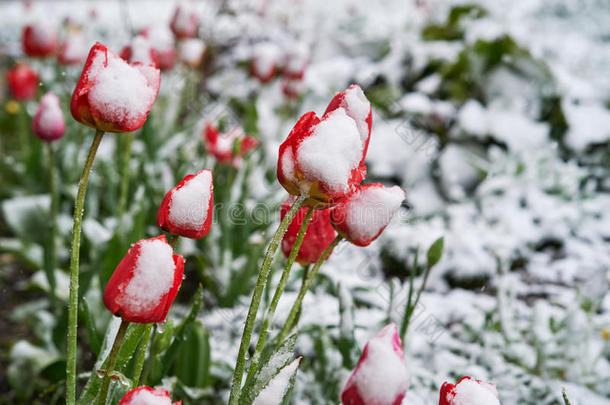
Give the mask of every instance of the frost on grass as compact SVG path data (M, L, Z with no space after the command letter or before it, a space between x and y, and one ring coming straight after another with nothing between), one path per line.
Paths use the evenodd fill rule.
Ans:
M190 229L198 229L202 227L207 217L208 209L212 191L212 177L210 171L201 171L172 194L169 212L169 220L175 224Z
M347 227L350 231L352 238L360 240L368 240L375 237L385 226L387 226L399 208L405 196L405 192L397 186L391 187L367 187L362 189L350 199L348 206L348 210L345 218Z
M144 240L137 243L140 245L140 251L133 274L133 277L124 289L123 293L117 299L118 304L124 308L128 308L130 312L138 313L139 312L149 311L155 308L159 302L160 298L169 292L173 284L175 265L173 258L173 252L171 246L164 241L158 240Z
M290 386L290 380L294 377L300 362L300 358L294 360L282 369L259 394L253 403L253 405L277 405L281 404Z
M157 70L151 67L152 72L131 66L109 50L107 53L101 52L96 53L88 73L88 78L93 84L88 96L90 102L98 112L102 120L112 122L128 122L144 120L156 98L160 77Z
M297 151L297 162L307 178L316 179L321 179L330 190L337 192L342 192L348 189L352 170L357 168L362 157L363 145L355 121L347 115L343 108L339 108L330 114L315 127L312 135L303 140Z

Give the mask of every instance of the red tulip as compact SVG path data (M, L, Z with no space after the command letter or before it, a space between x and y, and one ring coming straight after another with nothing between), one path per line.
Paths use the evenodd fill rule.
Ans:
M182 256L173 254L173 248L167 243L166 236L162 235L157 237L138 241L132 247L117 267L106 287L103 297L104 304L114 315L122 317L125 321L141 323L163 322L181 285L184 268L184 260Z
M32 57L47 57L52 55L56 52L58 45L58 39L56 31L54 28L43 22L39 21L24 27L22 37L22 45L24 53Z
M331 220L336 230L344 237L352 243L358 246L367 246L381 234L398 210L405 196L405 192L397 186L389 187L377 183L359 186L356 191L338 204L331 214Z
M282 79L282 91L286 98L290 99L294 99L298 98L302 91L303 84L301 79Z
M29 65L22 63L17 63L17 65L11 69L7 71L7 80L10 91L13 97L17 100L24 101L31 100L35 98L39 83L38 75Z
M179 50L179 57L180 61L188 66L193 69L198 68L202 61L205 53L206 47L205 43L201 40L196 38L192 38L190 39L186 39L180 42L178 52Z
M358 86L353 86L334 97L321 120L314 112L307 113L301 117L280 147L278 166L278 180L291 195L306 195L310 197L304 205L320 208L333 206L355 190L356 186L362 182L366 173L364 161L370 135L370 104Z
M206 122L204 133L204 138L206 145L206 150L213 155L218 163L229 163L235 167L240 167L244 156L249 152L257 147L259 142L255 137L244 134L243 127L237 126L225 133L222 133L214 126L210 122Z
M410 375L405 363L401 342L396 325L392 323L383 328L376 337L368 341L364 348L356 368L349 379L341 395L342 405L400 405L407 391L409 385Z
M58 63L62 65L76 65L81 64L87 55L87 45L84 34L79 31L72 31L64 39L60 46L58 56Z
M187 176L177 185L167 192L157 213L157 223L160 228L174 234L193 239L200 239L207 235L211 226L213 214L213 178L212 171L207 169Z
M174 46L174 39L172 33L164 26L158 26L144 28L139 31L138 35L147 38L155 51L158 64L159 67L162 72L170 70L174 67L176 60L176 52Z
M282 75L286 77L286 78L299 80L304 77L306 67L309 60L309 49L306 43L301 42L291 43L284 56L284 62L282 70Z
M454 385L450 383L446 382L442 385L440 392L439 405L500 405L498 392L494 384L481 381L465 376Z
M199 26L199 19L195 11L191 7L184 4L179 4L176 8L170 23L170 28L177 39L182 39L191 38L196 37Z
M330 245L335 238L336 233L330 221L330 208L323 210L314 210L311 221L309 224L297 256L296 261L302 265L312 264L317 262L326 248ZM285 256L288 257L293 247L308 208L303 206L299 211L289 226L281 244L282 250ZM281 206L281 220L285 216L294 200L293 196L284 202Z
M263 42L256 45L253 51L253 56L250 65L250 72L252 76L257 78L260 81L264 83L269 82L276 74L280 60L280 49L274 44L270 42Z
M162 388L152 388L147 386L143 386L131 390L119 401L118 405L172 405L171 398L168 391ZM177 401L173 405L181 405L183 401Z
M158 68L138 62L131 64L127 63L100 43L96 43L91 49L79 80L73 93L70 107L73 117L78 121L86 125L108 132L133 132L143 125L156 99L160 85L160 72Z
M138 35L128 45L124 46L120 53L121 58L130 64L139 63L154 66L158 68L158 60L156 52L152 45L146 37Z
M37 111L32 122L32 128L34 135L43 141L49 142L62 138L65 132L65 124L63 114L58 97L52 93L47 93L42 97Z

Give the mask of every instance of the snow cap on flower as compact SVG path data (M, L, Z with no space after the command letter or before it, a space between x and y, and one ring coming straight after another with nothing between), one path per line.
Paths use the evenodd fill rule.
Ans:
M131 132L140 128L144 123L157 97L161 78L159 69L153 65L137 62L129 64L101 44L97 42L91 49L78 82L72 96L70 107L73 117L78 121L86 125L108 132Z
M62 42L59 49L58 56L58 63L62 65L77 65L82 63L86 58L88 49L85 37L81 30L70 30Z
M180 42L178 51L180 61L188 66L193 69L196 69L201 63L203 59L205 53L206 47L205 43L200 39L194 38L186 39Z
M227 163L237 168L241 166L244 156L249 152L257 147L259 142L255 137L245 134L242 126L236 126L223 134L209 121L207 121L205 127L203 135L207 152L213 155L217 162L222 163Z
M368 341L364 348L356 368L349 379L341 395L342 405L400 405L407 391L409 385L410 375L405 362L401 342L396 325L392 323L382 329L377 336Z
M181 284L184 268L184 260L182 256L173 254L173 249L167 242L165 235L152 238L140 240L131 247L112 275L106 287L103 297L104 304L114 315L122 317L126 321L140 323L155 323L164 321Z
M310 52L309 47L305 42L296 41L290 43L286 49L284 56L282 71L282 75L290 79L299 80L304 77L306 67L309 61Z
M336 233L330 221L330 209L314 210L311 221L309 224L297 256L296 261L302 265L312 264L317 262L326 248L332 243L336 236ZM302 207L298 212L288 228L281 245L284 255L288 257L295 243L299 230L309 207ZM295 198L291 196L281 206L281 219L283 219L293 203Z
M278 165L278 180L291 195L308 195L305 205L317 208L329 207L335 205L353 191L357 185L361 183L366 173L364 161L370 135L370 104L359 88L352 86L347 90L334 97L321 120L314 112L305 113L295 125L285 141L280 145Z
M157 214L157 223L160 228L174 234L193 239L200 239L207 235L211 227L213 212L213 176L211 170L206 169L187 176L177 185L166 193Z
M52 93L48 93L41 97L39 105L32 122L32 129L35 136L44 141L52 141L62 138L65 132L65 124L63 114L58 97Z
M446 382L444 383L440 391L439 405L500 405L499 396L496 388L494 384L477 380L466 376L460 379L456 385Z
M279 47L272 42L267 41L256 44L253 49L252 59L250 65L250 71L252 76L265 83L271 80L275 75L281 59L281 51Z
M137 62L146 65L158 67L158 61L156 52L151 43L144 35L136 35L128 45L124 46L120 53L120 57L128 63L132 64Z
M367 246L379 236L390 222L400 207L406 192L397 186L387 187L378 183L373 184L361 185L353 193L338 204L331 214L331 220L336 230L345 238L357 246Z
M152 388L147 386L143 386L131 390L119 401L118 405L172 405L171 398L168 391L162 388ZM181 405L182 401L179 401L172 404L175 405Z
M43 20L38 20L24 27L22 35L22 45L24 53L31 57L47 57L52 55L56 52L58 45L58 37L55 28Z
M7 81L11 94L16 100L25 101L34 99L37 91L39 82L38 74L28 65L24 63L17 63L17 65L7 71Z
M199 19L195 10L190 3L181 2L177 4L172 18L170 22L170 28L177 39L182 39L191 38L196 37L199 26Z

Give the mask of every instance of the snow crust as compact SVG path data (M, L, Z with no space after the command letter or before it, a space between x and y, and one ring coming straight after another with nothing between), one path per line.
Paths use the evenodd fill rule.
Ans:
M300 358L294 360L282 369L280 371L271 381L259 394L254 401L252 405L280 405L289 386L290 380L298 368L300 362Z
M185 185L172 193L168 219L175 224L190 229L198 229L202 227L206 220L212 191L212 176L209 171L202 171L185 183Z
M397 186L391 187L367 187L360 190L353 196L350 199L348 203L348 211L345 219L352 238L360 240L368 240L376 236L383 227L387 226L399 208L405 196L405 192Z

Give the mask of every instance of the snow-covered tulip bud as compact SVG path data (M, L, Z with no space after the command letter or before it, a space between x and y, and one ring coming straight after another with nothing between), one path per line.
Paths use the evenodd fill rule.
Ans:
M303 79L309 59L309 48L307 44L303 42L294 42L289 44L289 45L285 52L282 70L282 75L289 79L298 80Z
M103 301L106 307L115 315L120 317L129 322L144 323L163 322L178 291L182 281L184 266L184 260L182 256L173 254L173 250L163 235L157 237L138 241L129 250L112 275L104 292Z
M16 100L23 101L31 100L35 98L39 82L38 74L28 65L23 63L19 63L14 67L7 71L7 81L11 94Z
M181 39L191 38L196 37L199 26L199 19L196 12L189 3L182 3L177 5L170 23L170 28L176 38Z
M88 49L84 34L79 30L71 30L63 40L60 46L58 56L58 63L62 65L77 65L82 63L86 58Z
M342 405L400 405L407 391L409 385L410 375L405 362L401 342L396 325L392 323L382 329L377 336L368 341L365 346L356 368L349 379L341 395Z
M191 68L194 69L198 68L202 61L205 53L206 47L205 43L201 40L196 38L182 40L178 48L179 60Z
M55 28L43 21L37 21L33 23L26 25L23 30L22 39L22 45L24 53L31 57L45 57L52 56L56 51L58 47L58 37Z
M144 123L158 95L161 77L159 69L152 65L137 62L129 64L101 44L97 42L91 49L78 82L72 96L70 107L72 115L79 122L106 132L131 132L140 128Z
M211 170L206 169L187 176L166 194L157 213L157 223L160 228L174 234L193 239L200 239L207 235L211 227L213 214L213 176Z
M172 405L172 400L168 391L162 388L152 388L147 386L143 386L130 390L132 391L127 392L119 402L118 405ZM173 405L182 405L182 400L174 403Z
M467 376L460 379L456 385L446 382L442 386L440 392L439 405L500 405L499 395L494 384L477 380Z
M157 25L146 28L140 30L138 35L148 38L152 47L155 49L158 65L161 71L166 71L170 70L174 67L176 60L176 52L174 46L174 39L170 30L164 26Z
M63 114L58 97L52 93L46 93L41 99L37 111L34 116L32 123L32 128L34 135L43 141L49 142L62 138L65 132L65 124Z
M303 83L301 79L294 79L286 78L282 80L282 91L285 97L289 99L297 99L302 92L303 87Z
M355 192L346 198L337 205L331 214L331 220L336 230L346 239L358 246L367 246L379 236L390 222L400 207L406 192L397 186L387 187L378 183L362 185L357 188Z
M276 74L281 57L281 50L277 45L271 42L263 42L256 45L253 49L253 54L250 66L250 72L252 76L257 78L260 81L264 83L269 82Z
M295 261L303 265L312 264L317 262L327 247L332 243L336 236L336 233L330 221L330 209L314 211ZM283 238L281 246L285 256L288 257L294 245L302 223L308 209L307 207L303 207L299 211L289 226L286 233ZM281 220L286 215L294 201L294 197L289 197L281 206Z
M158 60L156 52L149 40L143 36L139 35L134 37L130 44L124 46L120 53L121 58L130 64L138 62L147 65L158 67Z
M221 133L209 120L206 124L203 135L207 152L214 156L218 163L230 164L237 168L241 166L244 156L249 152L257 147L259 142L256 138L245 134L241 126L237 126L225 133Z

